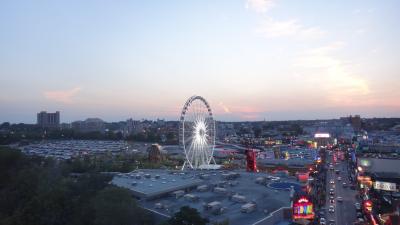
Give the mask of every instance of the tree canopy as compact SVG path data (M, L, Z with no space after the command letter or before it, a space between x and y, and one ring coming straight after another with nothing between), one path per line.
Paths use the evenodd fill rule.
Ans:
M0 147L0 224L9 225L107 225L120 225L153 224L150 215L136 205L128 190L108 185L112 177L96 172L82 173L77 176L70 176L70 164L40 157L25 156L20 151Z
M174 216L169 219L167 223L169 225L205 225L210 221L206 218L202 218L198 211L195 209L188 206L184 206L182 207L181 207L180 211L174 214Z

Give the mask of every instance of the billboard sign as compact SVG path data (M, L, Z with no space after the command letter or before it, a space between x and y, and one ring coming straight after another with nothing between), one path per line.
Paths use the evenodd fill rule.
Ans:
M307 173L298 173L298 178L299 182L304 183L306 183L307 182L309 178L309 174Z
M374 189L379 190L392 191L396 192L397 191L396 184L397 183L383 182L379 181L375 181L373 187L374 185Z
M329 138L330 136L330 134L328 133L317 133L313 136L316 138Z
M315 215L314 213L313 206L312 202L306 197L300 197L300 198L296 200L293 204L293 219L313 219Z

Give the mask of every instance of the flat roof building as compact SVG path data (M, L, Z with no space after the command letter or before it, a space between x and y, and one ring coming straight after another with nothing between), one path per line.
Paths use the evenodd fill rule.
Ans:
M54 113L47 113L46 111L42 111L38 113L37 114L37 125L41 126L43 128L59 128L60 126L60 113L61 112L57 111Z
M134 172L127 174L122 174L115 177L112 181L112 183L118 186L127 188L127 189L131 190L133 195L138 198L151 199L164 196L175 191L187 189L196 187L201 184L203 184L203 181L199 179L195 179L187 178L184 176L180 176L175 173L170 173L159 171L146 170L145 172L141 171ZM136 178L134 180L134 185L132 182L132 177Z
M257 178L261 176L269 177L267 173L249 173L242 170L231 171L223 170L203 170L169 171L157 169L142 169L133 171L129 173L122 173L113 177L112 184L122 187L128 188L134 196L141 199L139 202L140 206L157 215L164 215L165 219L172 216L176 212L183 206L187 205L198 210L203 216L209 218L211 223L220 222L229 217L231 225L252 224L263 222L259 224L275 224L269 218L270 213L290 207L290 192L285 189L278 189L266 185L277 182L282 182L297 183L295 176L282 178L278 181L270 179L264 184L256 183ZM272 219L285 220L283 215Z

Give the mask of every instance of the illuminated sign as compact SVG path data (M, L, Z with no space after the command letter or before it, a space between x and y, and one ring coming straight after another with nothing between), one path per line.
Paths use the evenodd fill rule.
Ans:
M309 201L309 200L305 198L301 198L296 202L301 203L308 203Z
M366 200L364 203L364 207L366 212L369 213L372 211L372 201L370 200Z
M368 176L359 176L358 175L357 180L362 183L365 182L371 182L371 178Z
M371 161L366 159L361 159L360 161L360 165L366 167L370 167L371 165Z
M396 183L385 182L377 181L375 181L373 187L374 185L374 189L380 190L391 191L397 191L396 184Z
M313 219L315 215L314 214L313 205L309 200L309 199L305 197L302 197L293 203L293 218L296 219Z
M313 136L316 138L329 138L330 136L330 134L328 133L317 133Z
M372 187L372 181L370 177L368 176L358 176L357 179L359 183L368 187Z
M307 182L309 178L309 174L307 173L299 173L298 176L298 180L303 183Z

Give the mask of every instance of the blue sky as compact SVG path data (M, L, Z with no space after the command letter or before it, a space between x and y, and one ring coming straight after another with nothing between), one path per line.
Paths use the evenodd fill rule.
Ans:
M43 110L52 111L61 110L63 121L68 122L89 117L99 117L109 121L123 120L127 118L156 118L177 119L181 108L187 98L194 94L202 95L209 101L218 120L264 120L334 118L351 114L360 114L367 117L379 117L400 116L400 70L398 62L400 51L399 1L342 1L229 0L223 1L0 1L0 99L0 121L23 122L35 122L35 112Z

